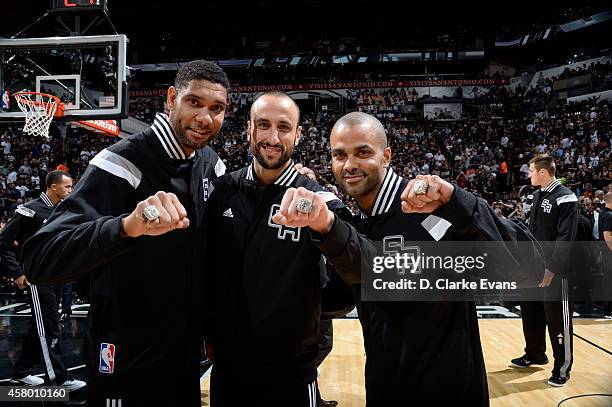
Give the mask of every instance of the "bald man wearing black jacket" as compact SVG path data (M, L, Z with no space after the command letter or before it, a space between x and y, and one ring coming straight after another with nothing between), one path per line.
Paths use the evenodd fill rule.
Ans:
M497 217L490 206L483 200L435 176L417 176L422 185L429 185L416 196L415 180L404 179L391 168L391 150L388 146L384 127L375 117L359 112L347 114L337 121L331 133L332 167L336 179L344 191L356 199L360 212L352 221L358 232L375 241L381 241L390 238L413 242L475 240L495 241L507 255L503 260L518 266L510 270L520 276L528 272L520 266L525 263L517 250L517 240L525 240L525 246L536 259L540 250L526 228L516 223ZM362 325L366 355L366 401L368 407L418 405L448 405L489 406L489 399L486 374L479 334L476 307L474 301L364 301L361 297L361 287L355 284L354 288L360 321Z

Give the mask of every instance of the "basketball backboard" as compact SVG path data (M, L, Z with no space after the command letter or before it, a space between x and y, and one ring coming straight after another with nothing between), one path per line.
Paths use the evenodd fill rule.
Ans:
M49 93L59 97L65 105L63 121L118 118L127 116L126 53L127 38L123 35L104 35L102 36L83 36L15 39L0 39L0 121L19 121L24 119L24 115L18 107L13 95L18 92L25 91Z

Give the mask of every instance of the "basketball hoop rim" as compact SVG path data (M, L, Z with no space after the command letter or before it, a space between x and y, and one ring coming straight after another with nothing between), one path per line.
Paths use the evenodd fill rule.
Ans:
M25 91L17 92L12 95L15 99L19 100L23 103L30 105L38 106L42 106L44 102L33 101L24 97L24 95L36 95L45 97L54 100L57 105L56 110L54 114L54 118L59 118L63 117L64 113L64 103L62 103L60 98L54 95L49 94L41 92Z

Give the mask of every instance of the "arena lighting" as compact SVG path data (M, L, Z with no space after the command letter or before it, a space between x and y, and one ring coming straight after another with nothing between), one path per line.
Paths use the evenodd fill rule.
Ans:
M458 57L460 59L484 59L485 55L484 51L480 50L482 51L471 51L459 52Z
M333 64L346 64L350 63L353 57L352 55L340 55L336 56L333 56L332 59Z
M250 59L240 59L234 60L230 59L228 60L220 60L216 61L220 66L225 67L244 67L249 66L252 60Z
M405 53L395 53L387 54L390 58L391 61L418 61L422 60L422 53L420 52L407 52Z
M289 61L289 57L277 57L275 58L274 59L274 63L278 64L282 64L283 65L288 63Z
M558 26L563 32L569 32L581 29L608 21L612 20L612 10L608 10L601 13L596 14L580 19L574 20Z

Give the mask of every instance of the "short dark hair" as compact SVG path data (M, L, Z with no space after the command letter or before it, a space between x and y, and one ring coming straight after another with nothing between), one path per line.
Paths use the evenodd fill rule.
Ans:
M205 60L193 60L180 66L176 76L174 86L178 89L187 87L190 81L195 80L205 80L210 82L219 84L229 90L230 86L229 81L224 71L220 66L213 62Z
M529 165L533 163L537 171L544 169L548 172L550 176L555 176L556 171L556 167L553 158L546 154L542 154L533 158L529 161Z
M388 140L384 126L376 117L364 112L356 111L346 114L339 119L338 119L332 128L332 132L342 126L352 127L355 126L369 125L374 131L374 135L377 140L380 147L384 150L388 145Z
M70 178L72 177L69 174L64 171L59 170L55 170L48 173L45 179L46 187L49 188L52 184L56 184L60 182L61 182L63 176Z

